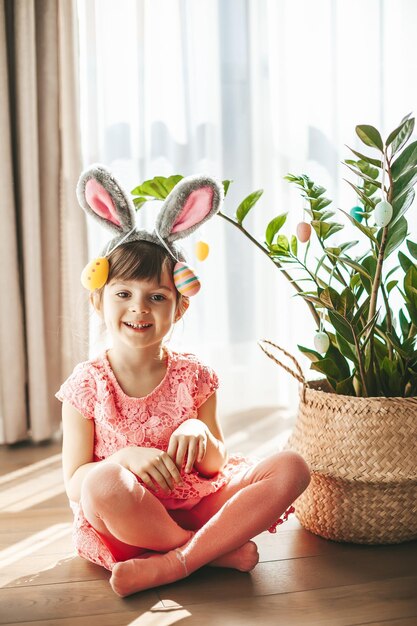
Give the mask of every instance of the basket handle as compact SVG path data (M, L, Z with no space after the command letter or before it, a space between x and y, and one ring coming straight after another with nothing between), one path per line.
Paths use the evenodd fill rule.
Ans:
M307 385L308 388L308 384L303 374L301 367L295 357L293 356L281 347L268 340L262 340L258 342L258 344L265 354L290 374L303 385L304 389ZM287 366L282 363L263 347L262 342L270 345L284 353L285 355L293 361L296 367L297 371L296 372Z

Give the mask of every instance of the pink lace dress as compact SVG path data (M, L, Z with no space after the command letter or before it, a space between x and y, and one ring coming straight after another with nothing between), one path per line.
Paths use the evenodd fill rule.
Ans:
M218 378L212 369L204 365L193 355L173 352L165 347L168 362L165 376L159 385L148 395L140 398L127 396L122 390L109 363L106 352L94 359L78 364L71 375L62 385L56 396L61 401L65 400L79 411L85 418L94 420L95 429L94 442L94 461L99 461L129 445L167 450L171 434L185 420L197 417L197 410L218 387ZM259 459L238 454L229 455L228 464L213 478L202 477L195 469L189 474L182 473L183 486L175 485L169 498L157 496L167 509L190 509L204 497L222 488L236 472L253 466ZM114 563L114 558L109 549L85 518L80 503L69 501L74 514L73 538L75 546L80 556L110 569ZM269 530L274 533L275 528Z

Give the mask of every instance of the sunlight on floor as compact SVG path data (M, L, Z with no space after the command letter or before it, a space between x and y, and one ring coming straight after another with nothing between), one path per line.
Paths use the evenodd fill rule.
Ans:
M153 607L150 611L148 611L127 624L127 626L169 626L178 622L188 617L192 617L192 614L180 605L170 600L161 601L169 606L163 606L159 603Z
M0 484L2 488L0 496L0 512L17 512L22 511L56 496L62 494L65 490L63 480L61 464L61 454L56 454L41 461L4 475L0 477Z
M71 535L72 523L56 524L30 536L25 539L10 546L0 551L0 569L4 568L12 563L28 556L66 535Z

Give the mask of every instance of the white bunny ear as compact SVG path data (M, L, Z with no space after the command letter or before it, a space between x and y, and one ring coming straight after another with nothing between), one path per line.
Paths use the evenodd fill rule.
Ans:
M157 217L155 229L164 240L170 242L186 237L194 231L202 224L219 211L224 195L223 187L221 183L210 177L202 175L197 175L184 178L175 186L166 199Z
M97 164L90 167L82 173L79 179L77 187L77 197L81 206L87 214L91 216L109 230L116 236L129 231L135 226L135 212L133 204L129 196L111 173L104 166Z

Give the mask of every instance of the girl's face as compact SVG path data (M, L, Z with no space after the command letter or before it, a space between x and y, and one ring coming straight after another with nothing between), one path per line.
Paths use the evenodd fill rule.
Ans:
M105 285L103 296L101 312L107 328L113 339L115 347L120 342L127 346L135 348L145 348L160 343L170 330L173 324L179 317L177 310L177 292L169 271L165 266L161 273L161 281L156 278L149 280L126 280L115 278Z

